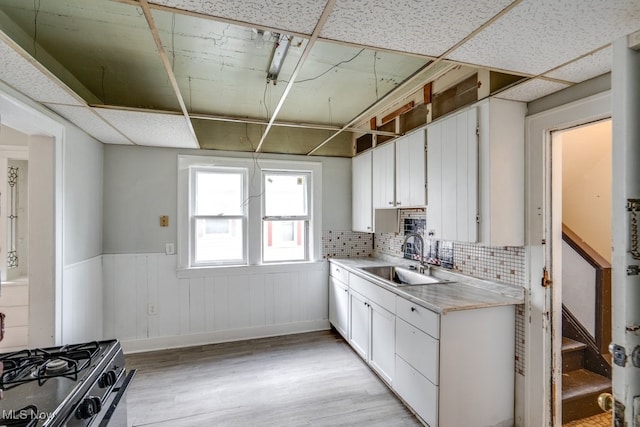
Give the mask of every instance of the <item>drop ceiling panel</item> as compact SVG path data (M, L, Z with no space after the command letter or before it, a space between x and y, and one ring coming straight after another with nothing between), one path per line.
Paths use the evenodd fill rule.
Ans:
M297 0L268 2L251 0L219 1L201 0L152 0L151 3L179 9L192 11L207 15L278 29L307 34L312 33L324 9L326 1L322 0Z
M313 47L279 115L279 120L340 125L346 124L359 113L399 85L411 75L428 63L428 59L413 56L376 51L324 42L317 42Z
M229 151L254 151L260 141L265 126L259 125L193 119L192 123L202 149ZM305 155L333 134L333 132L329 131L274 126L262 146L261 152ZM352 157L352 133L343 132L315 154L324 155Z
M131 145L133 143L130 141L88 107L81 107L50 104L46 104L46 106L68 120L98 140L104 143L113 144Z
M606 7L601 0L525 0L449 55L449 59L491 67L536 75L543 73L608 44L613 40L640 29L640 2L636 0L613 0L606 2Z
M81 83L101 100L103 104L140 108L167 110L179 110L179 105L162 64L146 20L139 7L112 1L90 0L65 0L33 2L18 0L3 0L1 8L12 20L28 34L35 36L37 43L78 79ZM65 76L57 76L64 81Z
M557 82L540 79L532 79L497 94L497 98L507 99L516 101L529 102L542 97L566 88L570 86L569 85Z
M434 0L427 2L407 1L365 0L356 2L348 0L337 0L332 12L321 32L320 37L401 51L434 56L439 56L464 38L511 3L511 0Z
M289 78L303 51L307 41L297 37L293 38L293 43L289 49L279 77L283 82L267 87L267 74L274 46L278 40L277 35L270 33L258 43L258 34L250 28L161 11L153 11L154 19L159 29L163 45L166 50L188 111L193 113L261 118L267 117L267 109L272 112L286 86L285 82Z
M68 89L64 88L64 84L59 81L45 70L43 70L39 67L34 65L28 55L20 47L9 41L5 40L4 34L0 33L0 80L5 82L10 86L37 101L42 102L48 102L72 105L84 105Z
M578 83L611 71L612 55L611 47L610 46L561 67L544 75L547 77Z
M98 108L93 109L108 122L119 130L127 137L137 145L164 147L191 148L198 148L198 144L192 134L187 120L183 115L133 111Z

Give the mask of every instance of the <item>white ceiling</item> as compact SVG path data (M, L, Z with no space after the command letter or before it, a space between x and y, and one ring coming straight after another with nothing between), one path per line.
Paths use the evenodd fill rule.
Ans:
M392 99L386 96L412 75L446 61L525 76L527 80L500 93L500 97L528 102L610 71L612 41L640 29L640 1L634 0L433 0L425 3L411 0L299 0L267 2L248 0L223 1L193 0L55 0L40 1L0 0L0 79L13 88L42 103L105 143L187 147L196 148L206 138L193 131L214 126L194 126L192 115L205 115L240 123L219 122L212 135L223 137L249 132L245 119L251 122L253 132L270 128L256 123L283 122L324 126L321 140L331 126L337 129L349 125L372 105ZM276 86L266 83L266 69L276 37L267 38L263 51L255 47L256 29L292 35L292 44ZM296 152L279 146L262 133L266 151ZM349 150L333 148L333 152L348 155ZM335 138L335 144L345 144L345 139Z

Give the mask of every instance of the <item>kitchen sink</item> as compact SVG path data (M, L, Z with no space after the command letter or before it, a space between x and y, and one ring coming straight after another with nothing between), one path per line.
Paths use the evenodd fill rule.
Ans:
M376 266L374 267L363 267L362 270L370 274L389 281L396 286L402 286L421 285L439 283L448 283L449 281L436 278L436 277L420 273L418 271L403 267L395 266Z

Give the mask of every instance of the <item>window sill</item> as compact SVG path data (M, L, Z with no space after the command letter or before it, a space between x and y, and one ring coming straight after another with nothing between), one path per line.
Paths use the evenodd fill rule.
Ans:
M281 263L274 263L257 265L221 266L216 266L181 268L177 268L177 278L183 278L213 277L220 276L232 276L261 273L262 274L299 271L320 270L326 268L326 263L323 259L319 261L312 261Z

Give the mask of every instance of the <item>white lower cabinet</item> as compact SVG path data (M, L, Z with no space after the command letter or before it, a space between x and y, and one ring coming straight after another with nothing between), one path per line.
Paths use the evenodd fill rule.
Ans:
M395 340L395 295L357 276L350 275L350 342L352 346L387 383L392 384L395 370L395 348L393 344Z
M514 419L515 310L513 306L492 307L472 310L455 311L440 315L398 296L396 327L396 362L393 388L424 422L432 427L439 426L453 427L476 426L513 425Z
M334 277L330 277L329 308L329 320L340 334L346 339L348 339L349 321L349 293L348 286Z
M515 309L513 305L492 307L437 313L389 291L355 274L342 271L332 264L330 318L336 329L347 328L347 333L343 335L354 349L429 427L505 426L514 424L515 340ZM348 297L345 309L345 293Z

